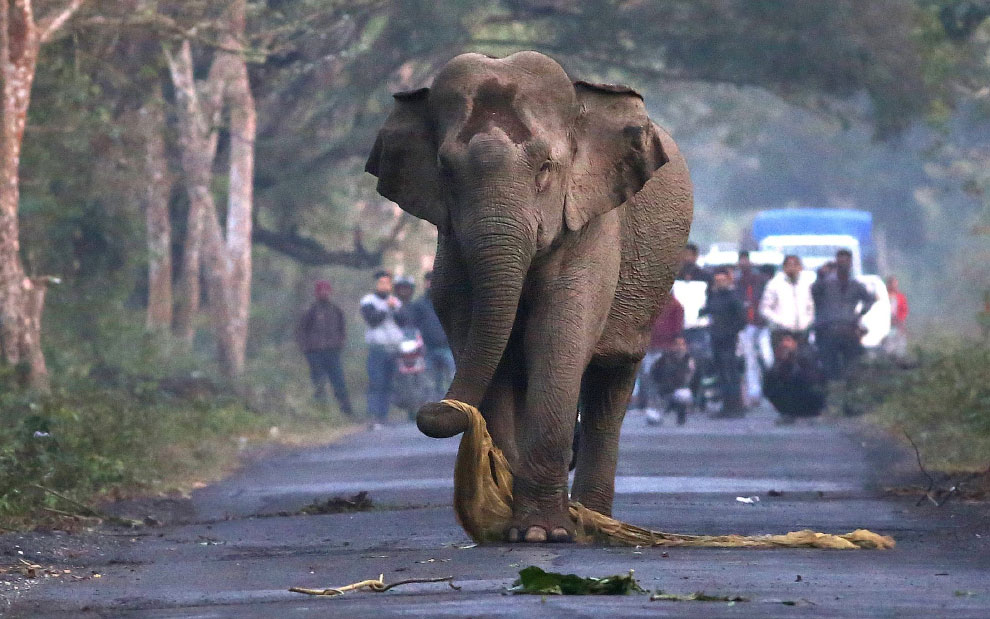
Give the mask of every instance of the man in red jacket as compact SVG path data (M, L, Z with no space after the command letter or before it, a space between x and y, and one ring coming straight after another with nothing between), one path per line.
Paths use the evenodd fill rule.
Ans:
M296 329L296 339L308 362L312 381L315 389L314 399L323 404L326 400L325 382L329 379L342 412L350 417L353 413L340 359L340 353L345 341L346 325L344 314L338 306L331 302L332 287L329 281L321 280L315 283L316 300L302 317Z
M670 349L673 345L676 338L683 335L684 327L684 308L672 295L669 301L657 316L652 327L650 344L641 364L640 375L633 400L636 404L635 408L646 409L650 408L654 401L649 373L650 369L663 352Z
M891 310L891 330L883 342L883 348L886 353L895 359L902 358L907 354L907 341L905 325L909 312L909 307L906 297L900 289L898 280L896 276L888 276L886 284Z

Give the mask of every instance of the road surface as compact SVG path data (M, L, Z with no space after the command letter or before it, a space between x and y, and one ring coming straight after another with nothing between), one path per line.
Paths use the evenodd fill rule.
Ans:
M625 424L617 482L616 516L631 523L672 532L764 534L808 528L841 533L862 527L895 537L899 546L891 551L594 548L565 545L502 545L474 547L455 521L451 506L452 471L457 439L437 440L420 436L412 425L354 435L334 445L283 452L252 462L231 478L195 493L191 500L168 505L174 523L131 530L112 528L85 534L9 534L0 538L0 554L7 564L22 556L38 564L73 570L57 578L0 577L0 614L11 616L120 617L527 616L935 616L990 617L990 523L985 505L916 505L915 498L885 496L882 487L916 480L913 460L888 438L855 422L824 420L808 425L774 426L772 413L764 410L739 421L690 418L686 426L646 427L642 417L630 417ZM602 576L632 570L645 589L684 594L699 591L748 599L738 603L649 601L649 596L603 597L519 596L504 593L520 568L530 565L588 576ZM459 591L442 584L408 585L385 593L353 592L338 598L313 597L287 592L291 586L328 588L379 576L388 582L408 578L454 576ZM367 512L328 515L289 515L313 500L368 491L377 508ZM760 497L754 506L737 501L736 497Z

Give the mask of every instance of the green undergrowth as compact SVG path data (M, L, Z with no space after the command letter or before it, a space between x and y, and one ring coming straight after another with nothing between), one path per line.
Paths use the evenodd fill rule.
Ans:
M85 508L111 498L186 489L221 476L236 464L245 447L275 438L291 441L296 436L320 434L343 424L335 411L303 406L293 410L264 407L195 372L163 377L129 374L117 368L93 367L85 377L63 378L46 395L14 388L12 375L0 377L0 528L18 529L65 518L65 514L90 515Z
M990 348L985 341L964 343L942 343L919 348L914 362L907 369L883 363L873 363L864 367L859 381L861 393L871 411L870 419L908 438L916 444L926 468L945 471L986 470L990 465Z

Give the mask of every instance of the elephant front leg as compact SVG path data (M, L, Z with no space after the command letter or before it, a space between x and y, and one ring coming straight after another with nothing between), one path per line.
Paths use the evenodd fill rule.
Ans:
M507 536L510 542L564 542L573 541L574 526L568 512L568 466L570 462L574 425L573 412L576 408L580 380L565 376L558 369L543 380L531 381L528 389L522 422L516 429L516 440L518 459L513 472L513 521Z
M582 433L572 493L573 498L588 508L606 515L611 516L620 431L626 408L636 380L639 363L632 362L613 367L600 367L592 364L586 371L582 387Z
M516 442L519 459L514 471L513 502L513 521L508 534L509 541L545 542L573 542L574 525L568 513L568 470L571 458L574 427L574 415L577 408L581 380L594 332L572 319L569 324L554 314L528 324L525 343L528 379L524 410L516 429ZM594 325L594 316L586 316L586 320ZM580 316L579 312L571 312L570 317Z

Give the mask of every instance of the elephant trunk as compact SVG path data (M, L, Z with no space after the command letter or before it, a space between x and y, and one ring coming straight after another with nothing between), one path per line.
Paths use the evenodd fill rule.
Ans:
M470 273L472 296L472 311L469 331L464 349L460 352L454 378L446 397L479 407L507 345L515 320L524 281L536 249L535 233L531 233L522 222L503 216L491 216L474 222L464 238L471 239L462 244ZM466 430L467 419L463 412L442 404L428 404L419 411L416 424L425 435L440 438L452 436Z

